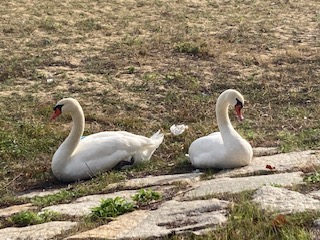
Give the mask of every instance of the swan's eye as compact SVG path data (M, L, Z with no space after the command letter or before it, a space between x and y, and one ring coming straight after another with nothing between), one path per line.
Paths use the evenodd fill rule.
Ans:
M240 108L243 108L243 103L241 101L236 98L237 102L235 106L240 106Z
M64 104L60 105L56 105L53 109L55 112L57 108L58 109L61 111L61 109L63 105Z

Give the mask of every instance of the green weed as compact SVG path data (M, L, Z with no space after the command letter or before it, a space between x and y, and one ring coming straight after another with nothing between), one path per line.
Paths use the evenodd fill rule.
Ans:
M32 202L34 205L41 206L41 207L48 206L56 204L70 200L76 197L77 197L77 193L74 191L60 190L58 193L41 197L35 196L37 197L32 198Z
M120 197L115 197L114 199L110 198L102 200L100 206L96 207L91 210L92 211L89 217L93 220L96 219L111 219L128 212L130 212L134 210L134 204L128 202L124 199Z
M12 224L19 227L24 227L24 226L40 224L46 222L52 221L56 219L60 215L56 213L51 211L46 211L39 213L38 213L31 211L23 211L18 213L13 215L14 216L9 217L8 221Z
M130 67L129 66L127 70L129 74L133 74L135 71L135 67L131 66Z
M160 193L157 192L152 190L153 189L140 189L136 194L132 196L132 199L138 204L147 204L152 201L159 200L161 197Z
M175 47L176 51L183 53L192 54L196 55L202 52L202 46L198 45L197 43L191 42L181 42L177 44L176 45Z
M304 180L305 182L310 183L319 183L320 181L320 172L316 172L310 175L305 177Z

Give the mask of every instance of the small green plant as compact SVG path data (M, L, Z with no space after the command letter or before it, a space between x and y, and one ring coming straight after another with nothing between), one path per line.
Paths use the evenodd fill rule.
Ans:
M143 203L144 204L148 203L154 200L159 200L161 197L160 193L157 192L150 189L140 189L139 192L132 196L132 199L139 204Z
M36 213L31 211L24 211L14 215L9 218L9 222L13 223L14 225L21 226L26 226L31 225L38 224L43 222L42 218Z
M11 216L8 220L9 222L16 226L22 227L24 226L40 224L42 223L51 221L57 218L58 214L54 212L50 211L46 211L39 213L38 213L31 211L23 211Z
M184 53L189 54L196 55L200 53L202 53L203 49L202 50L203 46L196 44L198 43L192 42L179 42L175 47L176 51L181 52L179 53Z
M319 183L320 181L320 172L315 172L315 173L309 176L306 176L304 179L305 182L310 183Z
M90 218L93 219L107 219L116 217L125 213L133 211L135 207L133 203L128 202L124 199L120 197L116 197L112 199L113 198L104 199L102 200L100 206L96 207L91 210Z
M277 187L281 188L283 186L281 184L275 183L274 183L269 184L273 187Z
M129 66L127 70L129 74L133 74L135 70L135 67L131 66L130 67Z
M72 191L62 190L55 194L49 195L43 197L39 197L37 196L32 199L32 203L38 206L40 206L42 207L51 205L59 203L64 202L73 198L76 197L76 193Z

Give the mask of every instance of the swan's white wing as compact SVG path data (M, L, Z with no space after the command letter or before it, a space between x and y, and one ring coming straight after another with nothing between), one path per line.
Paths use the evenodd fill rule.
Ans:
M91 138L87 137L81 140L77 148L68 161L63 171L65 176L69 176L71 180L75 176L82 176L78 179L84 179L113 168L121 161L130 161L133 155L142 149L151 145L152 145L153 141L147 138L144 139L132 137L127 137L119 135L114 136L95 138Z
M215 136L222 139L221 137L221 133L219 132L214 132L206 136Z
M87 161L92 161L96 159L104 158L109 157L116 161L120 161L132 155L143 148L144 148L153 144L153 141L148 138L144 137L139 138L135 137L124 136L119 134L111 135L113 134L105 134L105 136L96 137L91 137L91 135L81 140L76 150L72 156L74 158L78 158L87 159Z
M216 167L216 164L222 160L225 154L225 150L222 138L220 133L218 131L207 136L202 137L197 139L190 145L188 155L189 153L190 160L193 166L200 168L209 168Z
M84 138L87 139L94 139L108 137L117 137L115 136L133 138L144 140L150 139L149 138L141 135L139 135L124 131L103 131L105 132L101 132L89 135Z
M124 131L107 131L94 134L88 136L81 140L81 144L83 144L89 141L95 141L110 137L115 138L117 137L122 140L122 144L124 140L129 142L129 146L132 146L135 152L134 155L134 164L140 163L144 161L149 160L153 153L159 146L163 142L164 136L160 131L155 132L150 138L143 136ZM116 144L122 151L124 148L117 144Z

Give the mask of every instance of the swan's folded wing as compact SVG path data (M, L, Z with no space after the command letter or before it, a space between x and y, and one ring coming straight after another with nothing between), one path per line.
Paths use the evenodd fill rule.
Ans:
M221 161L219 160L224 157L225 151L222 138L220 132L216 132L211 134L197 139L190 145L188 153L190 158L190 160L193 166L200 168L209 168L214 167L217 161Z
M73 168L74 164L81 164L83 169L84 168L88 170L85 170L93 173L102 172L114 168L119 162L126 161L131 161L132 156L152 144L153 141L147 138L145 139L126 137L119 135L115 136L96 138L85 138L81 140L77 148L71 157L70 162L74 162L71 168Z
M219 132L214 132L208 135L206 136L215 136L221 138L221 133Z
M121 135L117 134L115 135L111 135L106 137L92 138L89 136L81 140L76 150L73 155L77 155L77 158L82 157L80 158L93 159L105 159L109 158L116 159L120 161L133 155L138 151L143 148L147 147L153 144L153 141L148 138L144 138L128 137Z
M94 139L108 137L122 137L131 138L144 139L148 139L150 138L140 135L139 135L124 131L103 131L105 132L100 132L93 134L90 135L85 138Z

